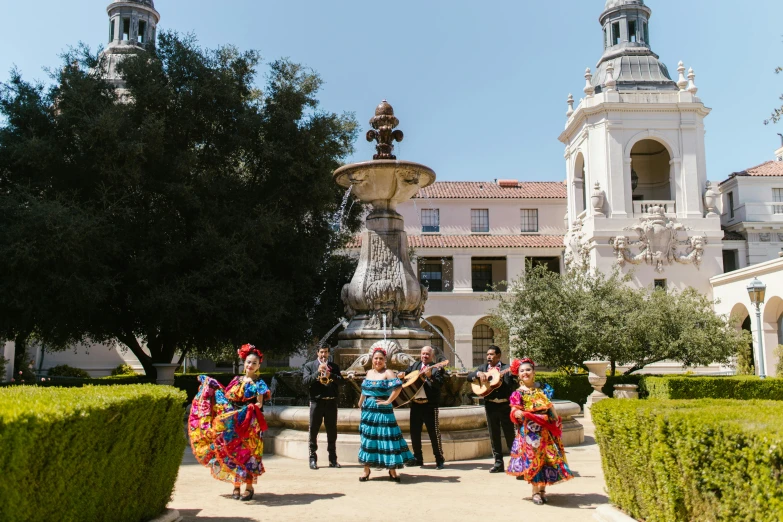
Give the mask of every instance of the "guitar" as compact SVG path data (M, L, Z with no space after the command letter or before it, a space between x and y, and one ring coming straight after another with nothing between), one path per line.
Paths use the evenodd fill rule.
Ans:
M403 406L411 401L415 398L427 398L424 395L423 385L425 380L425 372L415 370L405 375L401 392L393 402L394 408ZM441 368L449 365L449 360L445 360L441 362L430 366L427 369Z
M479 380L472 383L471 387L474 394L481 397L485 397L493 392L501 385L503 376L511 371L510 367L502 371L493 368L485 372L488 376L486 383Z

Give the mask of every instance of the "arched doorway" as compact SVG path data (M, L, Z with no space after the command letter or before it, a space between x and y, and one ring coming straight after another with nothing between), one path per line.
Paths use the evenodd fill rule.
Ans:
M777 359L777 345L783 344L783 299L778 296L767 297L766 303L763 310L762 325L764 332L764 354L766 375L781 377L781 375L776 375Z
M573 189L574 193L575 208L577 216L586 209L586 169L584 155L579 151L576 158L574 173Z
M454 344L454 328L448 320L439 316L433 316L422 321L421 327L433 334L430 344L445 358L448 359L451 366L455 366L455 355L452 348Z
M483 322L479 322L474 327L472 331L472 365L475 367L483 364L486 360L486 353L489 346L493 344L495 335L493 329Z
M753 348L753 344L751 339L747 347L743 348L737 355L736 368L738 374L751 375L755 374L755 368ZM737 303L732 309L730 316L730 320L735 328L747 331L752 337L751 318L746 306L741 303Z
M671 181L671 157L666 147L661 143L652 139L645 139L636 143L631 150L631 187L635 213L644 213L648 212L649 203L653 202L663 205L666 213L676 213Z

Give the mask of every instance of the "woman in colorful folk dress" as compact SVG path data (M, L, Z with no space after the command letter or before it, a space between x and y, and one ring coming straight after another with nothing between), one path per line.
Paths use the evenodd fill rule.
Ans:
M362 384L362 392L359 402L361 409L360 434L361 445L358 459L360 464L364 464L364 474L358 479L363 482L369 480L371 467L388 469L389 477L395 482L401 482L397 470L407 465L413 465L416 459L409 449L395 418L392 403L401 392L402 382L397 378L396 373L386 368L387 354L382 348L376 348L372 356L372 368L368 372Z
M525 480L532 485L532 502L539 505L547 502L545 487L574 478L567 464L564 448L560 439L562 434L562 423L551 401L553 390L548 384L543 386L535 382L535 368L533 360L527 359L514 360L511 366L511 372L519 377L520 387L510 396L511 412L511 420L515 424L517 433L511 451L511 459L506 473Z
M271 394L265 382L259 378L263 354L253 345L245 343L237 353L244 362L244 375L235 377L225 388L216 380L204 375L198 376L201 386L193 401L189 421L189 431L193 454L200 463L209 467L214 478L234 484L232 498L244 501L252 500L254 493L253 486L265 471L262 461L263 447L263 434L267 426L262 410L264 400L270 398ZM240 496L240 486L244 481L245 493Z

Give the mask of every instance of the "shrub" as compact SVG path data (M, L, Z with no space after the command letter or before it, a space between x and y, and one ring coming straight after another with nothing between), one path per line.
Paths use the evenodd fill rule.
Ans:
M184 393L171 387L147 385L93 387L74 389L16 386L0 389L0 468L4 472L0 484L0 519L6 522L50 520L77 521L106 520L136 522L154 517L162 512L170 498L185 445L182 427Z
M783 379L771 378L762 380L757 377L747 376L716 377L696 376L676 376L656 377L646 376L643 380L647 392L650 398L659 399L700 399L704 398L725 399L758 399L783 401Z
M6 366L9 362L9 360L4 358L0 355L0 381L4 380L5 378L5 374Z
M536 372L536 380L542 384L549 384L554 390L554 399L561 400L568 400L580 404L582 407L586 402L587 398L593 390L588 381L586 374L576 375L571 375L560 373Z
M705 521L783 521L783 422L783 404L774 401L695 400L680 401L662 400L635 401L623 400L605 400L594 405L592 410L606 483L611 501L634 517L648 522Z
M111 373L111 376L133 376L137 375L136 371L128 364L123 363L114 368Z
M90 374L86 371L82 369L69 366L70 365L58 365L49 369L47 375L53 377L61 377L84 378L90 378Z
M776 367L776 376L783 379L783 345L779 344L776 349L776 355L778 359Z

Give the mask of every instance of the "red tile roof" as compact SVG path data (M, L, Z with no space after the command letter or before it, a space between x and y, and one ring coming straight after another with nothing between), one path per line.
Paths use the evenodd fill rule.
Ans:
M502 180L502 184L493 182L437 182L419 191L415 198L446 199L530 199L563 199L567 198L566 185L562 182L513 182L513 180Z
M727 180L721 182L721 184L737 176L757 176L761 177L778 176L783 176L783 161L769 161L742 171L732 173Z
M564 244L564 236L557 235L426 235L409 235L408 240L409 246L416 248L562 248ZM345 248L361 248L362 236L358 235Z

